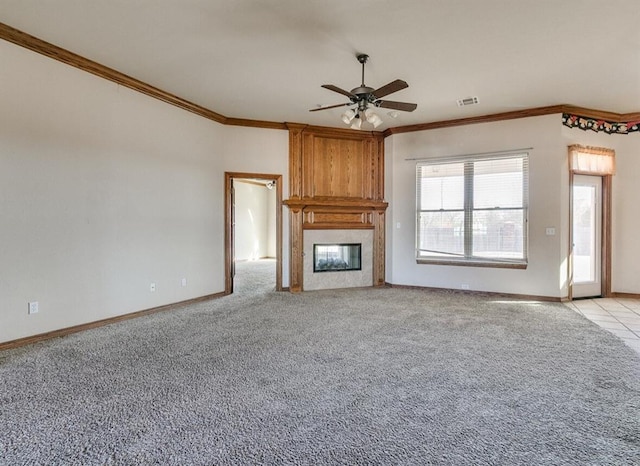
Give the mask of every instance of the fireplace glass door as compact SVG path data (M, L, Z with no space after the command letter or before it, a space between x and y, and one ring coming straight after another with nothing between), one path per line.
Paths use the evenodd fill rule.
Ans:
M314 256L313 260L314 268L314 272L331 272L346 271L361 270L361 244L357 243L350 243L348 244L314 244Z

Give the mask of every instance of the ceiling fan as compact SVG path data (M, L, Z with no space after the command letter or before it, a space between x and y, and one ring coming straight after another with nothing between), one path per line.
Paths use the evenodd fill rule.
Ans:
M406 88L409 86L405 81L398 79L387 84L377 89L372 88L365 85L364 80L365 65L369 57L367 54L359 54L356 56L362 67L362 81L360 86L348 91L331 84L325 84L320 87L328 89L348 97L350 101L345 103L321 107L309 110L312 112L345 106L356 106L346 111L342 116L342 119L345 124L350 124L352 129L360 129L363 119L372 124L374 128L382 124L382 119L369 107L377 107L409 112L413 111L417 108L417 104L412 103L383 100L381 98Z

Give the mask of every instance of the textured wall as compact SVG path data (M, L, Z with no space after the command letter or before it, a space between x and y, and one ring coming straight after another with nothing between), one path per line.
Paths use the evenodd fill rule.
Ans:
M566 258L568 243L568 184L567 151L561 140L561 126L560 114L540 117L471 125L395 135L390 137L386 147L386 198L390 203L387 228L387 281L394 284L459 289L466 285L475 290L553 297L565 296L567 292L566 279ZM416 216L415 185L416 159L521 149L529 148L530 183L529 194L529 263L526 270L417 264L415 260L415 220ZM556 227L556 236L548 236L544 233L547 227Z
M612 180L612 291L625 293L640 294L640 244L637 233L640 229L640 218L638 204L640 197L640 184L638 180L640 173L640 134L634 133L627 135L610 135L562 127L563 145L580 144L586 146L604 147L616 150L616 160L617 170Z
M234 180L235 196L235 260L254 260L275 255L269 255L269 251L275 251L275 203L269 200L275 196L275 191L267 189L264 185L261 185Z
M236 127L226 127L8 43L0 41L0 83L0 213L0 341L6 341L214 293L224 291L224 171L254 171L286 175L288 165L287 132L283 131ZM27 315L27 302L39 301L39 314ZM150 282L156 283L156 292L150 292ZM285 256L284 286L288 275Z

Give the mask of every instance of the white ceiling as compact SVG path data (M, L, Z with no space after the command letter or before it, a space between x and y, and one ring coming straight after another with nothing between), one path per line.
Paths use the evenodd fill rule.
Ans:
M413 113L402 112L394 121L380 108L385 124L377 129L560 104L566 104L621 113L640 112L640 0L159 0L0 0L0 21L228 117L343 127L340 116L344 108L309 113L310 108L344 102L346 98L319 86L330 83L347 90L359 86L361 69L355 57L358 52L370 55L364 82L375 89L397 78L409 82L409 88L388 96L389 100L416 102L419 108ZM459 109L455 100L478 95L480 104Z

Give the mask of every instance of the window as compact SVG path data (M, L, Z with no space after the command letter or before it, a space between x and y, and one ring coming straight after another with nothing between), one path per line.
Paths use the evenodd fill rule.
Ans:
M417 184L417 224L416 255L418 263L440 263L525 268L527 263L528 153L502 155L422 161L417 164L416 174Z

